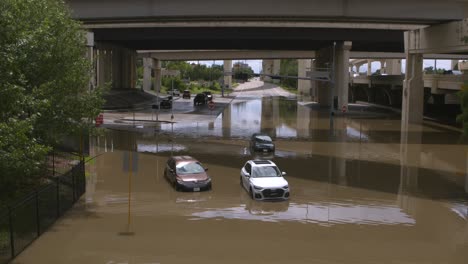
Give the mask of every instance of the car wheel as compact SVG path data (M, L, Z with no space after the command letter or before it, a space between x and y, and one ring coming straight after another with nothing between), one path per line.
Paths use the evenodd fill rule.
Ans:
M174 181L173 186L176 191L180 191L180 187L178 185L176 181Z

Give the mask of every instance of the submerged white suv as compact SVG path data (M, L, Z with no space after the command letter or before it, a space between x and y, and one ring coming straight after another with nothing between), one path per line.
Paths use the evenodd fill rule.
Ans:
M240 177L240 183L249 193L253 200L258 200L289 199L290 193L288 182L283 177L286 173L280 171L276 164L269 160L248 160L241 170Z

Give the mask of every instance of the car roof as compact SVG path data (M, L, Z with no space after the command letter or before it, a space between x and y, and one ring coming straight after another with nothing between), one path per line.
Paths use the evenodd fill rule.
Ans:
M257 166L275 166L277 165L270 160L249 160L248 162L252 164L250 165Z
M175 159L173 160L178 163L179 162L184 162L193 161L197 162L199 161L194 158L190 156L175 156L171 158Z

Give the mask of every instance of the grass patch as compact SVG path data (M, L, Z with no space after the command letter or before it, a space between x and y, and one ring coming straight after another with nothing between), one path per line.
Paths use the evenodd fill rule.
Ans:
M299 92L297 88L295 88L287 86L280 86L281 88L289 92L297 95L298 93L299 95Z

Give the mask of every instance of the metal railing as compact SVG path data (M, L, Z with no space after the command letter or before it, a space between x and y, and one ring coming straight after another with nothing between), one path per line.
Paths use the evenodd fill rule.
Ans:
M77 163L64 173L54 177L49 177L49 183L9 205L6 210L0 210L0 264L4 264L9 262L20 253L37 238L43 233L65 212L72 207L77 200L85 193L86 185L84 160L75 162Z

